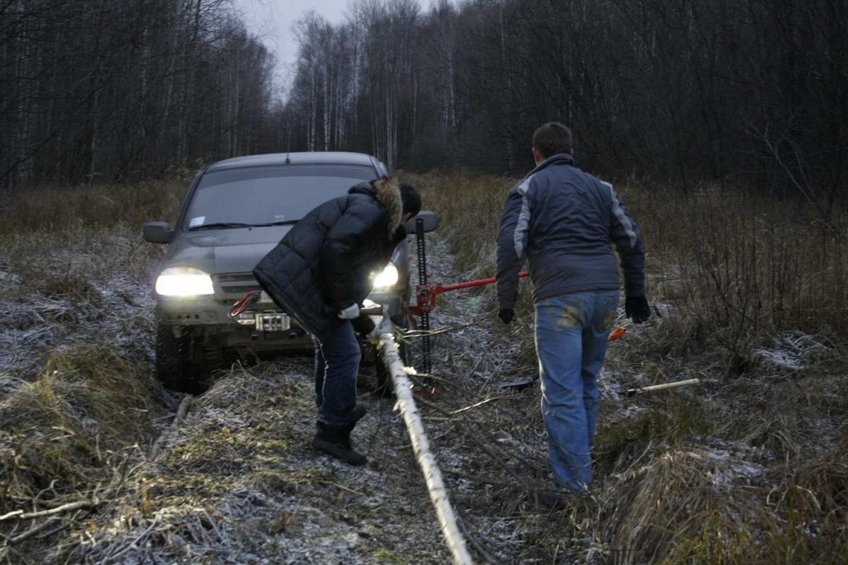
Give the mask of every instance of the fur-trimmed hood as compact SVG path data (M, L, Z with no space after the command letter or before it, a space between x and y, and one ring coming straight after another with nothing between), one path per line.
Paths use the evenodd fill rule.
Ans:
M398 185L394 180L384 177L368 182L358 184L350 189L349 193L353 194L358 193L369 194L375 197L387 210L389 217L389 222L387 228L387 236L391 238L395 234L402 224L403 210L403 204L400 190Z

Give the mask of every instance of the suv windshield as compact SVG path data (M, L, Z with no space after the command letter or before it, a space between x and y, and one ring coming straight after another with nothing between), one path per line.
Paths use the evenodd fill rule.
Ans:
M239 227L245 225L265 225L279 223L294 223L315 207L335 197L344 195L350 187L363 181L374 179L376 175L374 168L366 166L326 164L314 164L248 167L207 172L202 176L186 212L183 229L200 229L204 226L229 227Z

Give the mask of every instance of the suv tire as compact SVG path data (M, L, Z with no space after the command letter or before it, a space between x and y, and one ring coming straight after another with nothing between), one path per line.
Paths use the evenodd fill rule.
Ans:
M188 334L177 336L172 326L157 323L156 334L156 376L166 389L175 391L196 394L204 392L208 387L208 383L202 372L197 369L192 363L195 344L192 336Z

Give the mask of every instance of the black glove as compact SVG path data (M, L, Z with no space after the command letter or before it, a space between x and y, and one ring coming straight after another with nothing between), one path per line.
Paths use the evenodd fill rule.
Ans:
M637 296L635 297L626 297L625 304L625 315L632 320L634 324L639 324L649 319L651 312L650 306L645 296Z
M505 324L509 324L514 318L514 309L499 309L498 316Z
M355 332L359 334L360 336L365 337L372 332L373 332L376 326L373 320L368 316L363 315L351 321Z

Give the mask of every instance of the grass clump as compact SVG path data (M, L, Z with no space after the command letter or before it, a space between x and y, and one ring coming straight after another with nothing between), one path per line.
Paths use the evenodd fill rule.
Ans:
M422 192L425 209L432 210L440 215L441 223L436 235L448 243L453 254L456 269L473 277L489 277L495 272L496 242L500 220L508 191L514 183L514 179L491 176L454 175L448 176L434 174L411 177L407 179Z
M108 465L139 443L151 440L155 433L154 421L165 413L161 404L161 389L153 380L151 375L109 348L82 344L63 352L55 352L48 361L44 373L33 382L24 382L0 404L0 426L5 432L4 445L9 463L2 474L0 505L5 509L13 508L28 498L55 498L91 490L97 483L108 479Z
M800 562L833 563L844 560L844 548L848 547L848 442L843 440L835 449L819 457L796 461L787 466L779 486L770 493L769 500L782 520L769 531L768 538L771 545L783 555L791 556L793 561Z
M664 339L657 339L666 353L685 354L706 350L723 351L727 370L737 374L747 369L752 352L768 337L786 331L797 331L839 339L848 327L848 223L824 224L814 221L814 210L807 211L796 202L748 195L743 192L707 188L685 194L670 190L632 191L631 206L645 238L651 277L649 283L650 298L664 302L674 313L661 319L656 330Z
M707 562L745 560L758 556L759 547L748 529L760 521L758 508L747 504L744 497L737 496L734 490L747 487L737 484L739 474L731 469L738 461L728 453L689 444L663 451L641 461L623 472L624 479L604 495L610 513L603 526L608 529L611 550L616 562L629 563L660 562Z
M402 564L407 562L395 553L385 548L382 548L373 553L373 558L377 563L398 564Z
M639 401L634 399L602 403L593 449L595 464L598 472L602 475L636 459L645 449L677 445L697 437L708 437L715 429L714 414L709 413L709 408L692 395L671 394L649 397ZM624 401L632 404L623 411L621 405Z

